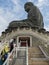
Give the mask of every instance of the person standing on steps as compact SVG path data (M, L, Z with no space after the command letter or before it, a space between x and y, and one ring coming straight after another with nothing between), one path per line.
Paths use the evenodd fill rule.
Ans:
M5 44L4 48L1 53L1 59L3 63L6 59L7 59L10 48L9 48L8 44ZM6 43L7 43L7 42L6 41Z

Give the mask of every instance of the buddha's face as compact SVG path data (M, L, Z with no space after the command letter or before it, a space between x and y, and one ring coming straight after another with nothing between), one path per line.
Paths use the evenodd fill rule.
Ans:
M30 8L30 6L29 5L25 5L25 11L28 12L29 12Z
M24 6L26 12L30 12L29 11L33 5L33 3L31 2L27 2Z

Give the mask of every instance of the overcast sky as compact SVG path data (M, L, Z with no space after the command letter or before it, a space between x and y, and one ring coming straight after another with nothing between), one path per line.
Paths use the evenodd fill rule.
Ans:
M44 24L44 28L45 26L46 30L49 30L49 0L0 0L0 34L1 36L1 32L5 30L11 21L16 20L26 19L27 18L27 14L24 10L24 4L29 1L29 2L33 2L37 7L38 5L38 7L40 10L43 16Z

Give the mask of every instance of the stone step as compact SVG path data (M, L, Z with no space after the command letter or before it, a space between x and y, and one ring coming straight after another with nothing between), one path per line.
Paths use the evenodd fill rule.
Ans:
M17 56L18 57L26 57L26 51L18 51Z
M17 59L16 60L16 61L14 65L26 65L26 63L25 59L21 59L23 58L19 59L21 58Z
M29 58L45 58L45 56L43 55L30 55Z
M33 61L29 62L29 65L49 65L49 63L45 61Z
M33 48L29 48L28 51L28 52L33 53L42 53L40 49L37 47L31 47Z

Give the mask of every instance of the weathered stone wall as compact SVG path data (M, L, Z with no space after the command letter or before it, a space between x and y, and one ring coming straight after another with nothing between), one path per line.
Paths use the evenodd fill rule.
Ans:
M41 33L38 33L38 32L31 29L31 28L27 30L26 28L25 30L25 28L21 30L21 29L18 28L16 31L12 31L11 33L5 35L7 36L3 37L2 36L2 40L6 41L4 40L10 40L10 39L18 36L18 35L31 36L32 36L32 45L37 45L42 43L43 45L45 42L46 41L49 39L48 36Z
M32 46L38 46L46 43L46 42L40 39L41 38L32 37Z

